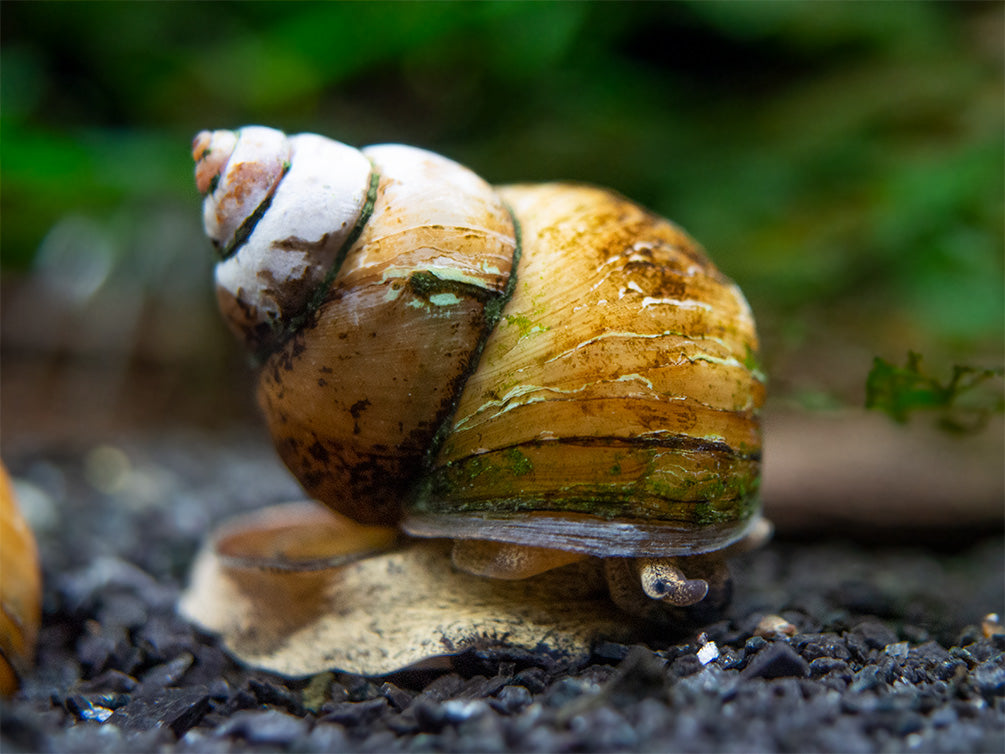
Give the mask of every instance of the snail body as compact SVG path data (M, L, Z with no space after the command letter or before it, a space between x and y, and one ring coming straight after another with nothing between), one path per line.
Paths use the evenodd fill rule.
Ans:
M469 170L441 156L408 146L384 145L357 150L316 135L286 136L269 128L200 133L194 144L197 183L205 194L205 227L219 254L216 276L219 305L230 326L262 362L258 397L279 454L311 496L360 523L398 526L413 536L454 538L454 561L465 570L500 578L521 578L586 557L605 557L614 600L634 612L649 612L649 602L694 605L722 580L722 552L764 535L757 496L763 378L755 367L757 341L753 318L742 294L682 229L612 192L588 186L558 183L494 188Z

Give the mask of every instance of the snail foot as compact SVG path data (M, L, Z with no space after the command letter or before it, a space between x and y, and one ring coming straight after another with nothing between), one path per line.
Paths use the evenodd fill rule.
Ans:
M587 555L580 553L494 541L465 539L455 540L452 552L453 563L459 569L471 574L506 580L516 580L525 579L556 568L586 559Z

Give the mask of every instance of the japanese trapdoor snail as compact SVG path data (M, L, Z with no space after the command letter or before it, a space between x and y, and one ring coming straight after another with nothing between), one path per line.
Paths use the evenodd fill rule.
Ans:
M414 538L451 538L453 564L461 570L496 579L523 579L588 558L602 559L612 599L624 611L649 617L686 606L724 602L729 591L724 556L764 540L770 528L759 515L760 426L765 380L756 367L757 339L752 314L741 292L682 229L608 190L564 183L493 187L461 165L429 151L396 144L357 149L315 134L288 135L270 128L250 127L201 133L195 139L196 180L205 197L203 222L218 256L215 275L219 304L229 326L261 362L258 396L277 450L308 494L361 524L395 527Z

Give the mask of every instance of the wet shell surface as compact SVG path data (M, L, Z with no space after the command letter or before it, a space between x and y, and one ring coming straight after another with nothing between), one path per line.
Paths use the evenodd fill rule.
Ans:
M224 316L262 363L258 397L279 453L311 496L362 524L398 525L417 536L491 541L610 557L692 555L721 549L746 537L759 518L760 423L765 383L756 365L758 343L750 310L739 288L715 268L701 248L678 226L605 189L562 183L492 187L469 170L435 153L395 144L357 149L311 134L288 137L270 129L254 128L201 133L196 139L197 183L208 192L204 208L207 232L218 250L217 290Z
M751 367L757 344L751 314L739 289L714 268L694 242L676 226L607 191L585 186L547 184L501 188L499 193L521 221L522 251L515 290L463 391L418 500L410 510L405 529L426 536L490 538L605 555L679 555L717 548L738 538L755 513L760 450L757 410L764 396L762 380Z

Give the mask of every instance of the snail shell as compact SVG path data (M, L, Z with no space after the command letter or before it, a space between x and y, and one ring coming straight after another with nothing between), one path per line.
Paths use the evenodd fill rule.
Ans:
M760 410L765 395L752 314L741 292L682 229L608 190L562 183L492 187L469 170L437 154L396 144L355 149L316 135L287 136L270 128L199 133L194 144L197 184L205 193L205 228L219 254L215 280L221 309L230 326L262 360L258 396L279 454L312 497L364 524L399 525L413 535L500 544L455 549L461 567L496 575L521 576L583 556L664 559L718 551L746 538L759 522ZM641 565L643 588L658 593L667 585L658 564Z
M0 694L12 694L18 686L18 680L27 670L33 658L41 617L41 580L36 543L32 532L21 513L14 497L12 485L5 469L0 464L0 570L0 665Z

